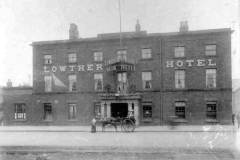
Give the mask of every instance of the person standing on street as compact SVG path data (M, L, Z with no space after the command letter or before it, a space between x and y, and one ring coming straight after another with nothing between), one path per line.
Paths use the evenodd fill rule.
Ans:
M233 112L232 117L232 123L234 127L235 124L235 114Z
M240 126L240 113L239 111L236 117L238 125L238 129Z

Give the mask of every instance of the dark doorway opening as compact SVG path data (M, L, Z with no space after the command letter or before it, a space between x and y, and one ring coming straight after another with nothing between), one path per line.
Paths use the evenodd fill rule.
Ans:
M111 103L111 116L116 118L117 117L124 118L122 117L127 117L128 111L128 104L126 103Z

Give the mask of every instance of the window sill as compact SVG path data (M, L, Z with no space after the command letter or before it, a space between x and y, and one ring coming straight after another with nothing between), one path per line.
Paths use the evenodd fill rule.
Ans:
M141 58L140 61L149 61L153 60L153 58Z
M153 121L152 118L146 118L142 119L142 122L152 122Z
M186 88L175 88L176 91L186 91L188 89Z
M53 122L53 120L41 120L44 122Z
M205 90L217 90L216 86L215 88L205 88Z
M68 119L68 121L73 122L79 121L76 119Z
M153 91L152 87L151 89L142 89L142 91L147 91L148 92Z
M42 65L49 66L53 65L53 63L51 63L45 64L45 63Z
M182 118L178 118L174 120L174 122L181 123L187 123L189 121L187 120Z
M97 61L92 61L95 63L103 63L103 60L99 61L101 60Z
M12 121L19 122L24 122L28 120L26 119L15 119Z
M207 55L205 54L206 57L217 57L216 53L215 55Z
M78 63L76 62L68 62L65 64L72 65L70 64L75 65Z
M94 90L94 92L99 93L103 92L103 90Z
M68 91L68 93L77 93L77 91Z
M186 56L182 56L184 57L173 57L173 59L186 59Z
M206 119L205 122L210 123L218 123L220 122L216 119Z

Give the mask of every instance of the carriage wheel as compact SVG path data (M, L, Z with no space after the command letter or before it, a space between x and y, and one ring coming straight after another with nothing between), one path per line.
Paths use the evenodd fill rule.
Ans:
M122 127L123 128L125 132L133 132L135 128L135 125L132 120L128 119L124 119L126 120L123 120Z

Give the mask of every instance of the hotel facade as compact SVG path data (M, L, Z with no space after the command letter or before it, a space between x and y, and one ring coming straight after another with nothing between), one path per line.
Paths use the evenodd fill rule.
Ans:
M6 125L84 125L89 124L94 116L98 119L110 117L126 117L129 111L133 111L137 125L166 125L172 117L177 117L176 121L180 123L188 125L219 124L230 124L232 112L231 69L231 30L227 28L225 29L216 29L193 31L189 31L186 22L182 22L180 26L179 32L165 33L148 33L140 29L139 23L136 24L135 31L130 32L99 34L93 38L79 38L76 24L71 24L69 31L69 40L64 40L33 42L33 83L32 94L27 96L28 98L18 100L9 98L3 104L3 111L7 113L4 116Z

